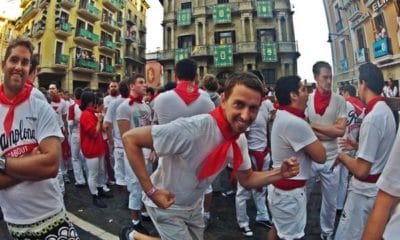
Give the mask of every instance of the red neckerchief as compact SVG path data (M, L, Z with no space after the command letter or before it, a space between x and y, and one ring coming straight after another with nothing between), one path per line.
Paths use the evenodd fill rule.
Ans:
M276 109L279 109L280 106L278 101L275 101L275 103L273 103L273 107Z
M369 101L366 106L365 112L365 116L372 110L376 103L380 101L384 101L384 97L380 96L378 96L374 98Z
M61 99L59 95L55 95L54 97L53 95L52 102L59 103L61 102Z
M31 79L27 79L25 83L26 84L31 85L29 86L34 86L33 81Z
M281 106L277 109L282 110L284 110L300 118L305 119L305 115L304 111L301 110L287 105L288 106Z
M80 106L81 102L81 100L79 99L74 99L74 103L79 106Z
M0 87L0 103L7 105L9 105L9 108L4 120L4 130L7 136L10 134L12 125L14 118L14 116L15 108L20 104L27 100L30 96L31 91L33 87L26 84L25 84L21 92L20 92L11 100L6 97L4 90L4 86L3 83Z
M232 177L236 175L237 170L242 163L243 159L240 149L236 141L239 137L239 134L233 134L231 130L230 126L224 115L223 108L219 106L209 113L215 120L220 131L223 136L225 141L218 146L214 148L212 152L208 156L205 161L198 175L198 180L202 180L217 173L223 166L226 160L227 152L232 145L233 149L233 154L234 158L233 165Z
M131 106L134 102L138 103L142 103L143 101L143 97L141 96L133 97L131 94L129 97L129 105Z
M118 90L114 92L112 91L110 91L110 95L113 97L117 97L119 95L119 91Z
M350 96L345 100L352 104L354 108L357 115L358 116L360 116L362 114L364 107L364 105L362 101L358 98L351 96Z
M182 81L178 83L176 88L174 90L178 95L185 103L187 105L188 105L197 99L200 95L199 89L197 85L193 82L189 81Z
M316 113L322 116L325 112L325 111L329 104L331 97L331 91L330 91L327 93L320 93L318 89L316 89L314 97L314 108Z

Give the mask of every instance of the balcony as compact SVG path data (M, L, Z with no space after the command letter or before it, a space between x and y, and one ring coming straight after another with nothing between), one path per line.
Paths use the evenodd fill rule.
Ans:
M54 63L52 67L56 69L64 69L64 70L68 68L69 56L64 54L56 54L54 59Z
M115 58L115 67L118 67L119 68L123 66L123 59L121 58Z
M176 17L174 12L170 12L164 15L164 22L174 22L176 18Z
M65 8L68 9L70 9L76 6L76 0L61 0L60 5Z
M127 35L125 37L126 43L129 44L133 42L137 42L136 34L134 33L127 33Z
M81 28L82 29L78 29L78 32L74 39L75 42L77 42L88 45L88 46L93 47L99 44L99 35L97 35L85 29Z
M68 37L72 35L72 30L73 28L71 24L67 22L63 23L59 24L61 25L55 27L55 32L56 36L61 37Z
M365 63L369 61L369 57L368 50L367 48L362 48L355 51L355 56L356 62L357 64L361 64Z
M77 11L77 12L79 16L89 21L94 22L100 20L100 10L89 3L85 4L87 5L82 6L81 5ZM82 3L82 0L81 1Z
M49 1L47 0L40 0L38 6L38 7L42 9L49 4Z
M34 38L38 38L44 34L45 26L45 24L41 22L38 22L33 25L32 36Z
M347 58L345 58L341 60L340 61L338 68L339 72L345 72L349 71L349 62Z
M358 3L359 2L355 1L350 3L349 4L346 9L346 13L348 17L349 15L349 20L353 22L362 16L362 13L359 8Z
M117 46L117 47L121 47L124 42L124 38L120 37L117 36L115 42Z
M116 70L114 66L106 64L102 70L101 63L100 65L100 71L98 73L99 77L100 76L106 77L109 76L111 77L116 75Z
M116 44L109 40L105 40L107 41L102 41L100 45L99 50L107 53L111 54L115 53L116 47L117 49Z
M373 49L374 56L376 59L384 56L391 55L390 40L390 38L386 37L385 37L374 42L372 47Z
M73 70L73 71L85 73L94 73L98 71L99 69L99 63L93 60L87 59L75 59Z
M126 51L125 54L125 59L128 60L136 62L140 64L144 64L145 63L145 59L141 56L138 55L140 54L135 53L132 51Z
M136 21L134 17L132 16L127 16L126 21L128 24L132 25L136 25Z
M110 32L111 33L113 33L119 30L120 28L117 26L116 21L115 21L110 17L105 17L103 16L101 23L101 27L106 30Z
M298 49L297 42L278 42L278 52L283 53L297 53L298 51Z
M141 48L145 48L146 46L146 42L144 40L140 40L138 43L138 47Z
M123 17L121 16L117 16L117 21L116 22L119 27L122 27L124 23Z
M123 9L125 4L124 1L116 0L103 0L103 5L109 9L110 11L115 12L119 10L119 9Z
M164 50L160 53L159 58L160 61L165 60L172 60L173 62L175 55L174 56L175 52L174 50L173 50ZM205 45L204 47L206 47Z
M34 1L30 3L28 7L27 6L23 12L22 11L21 19L21 23L23 24L27 22L33 18L40 10L37 6L36 2Z
M243 1L244 2L240 2L239 5L239 11L244 12L242 11L246 12L253 11L254 7L253 8L253 3L250 1L247 2Z
M193 15L196 17L202 16L206 16L207 12L207 7L205 6L203 7L195 7L193 10Z
M145 33L146 33L146 27L144 25L140 25L142 26L139 26L139 31Z
M255 53L259 52L256 42L244 42L242 43L237 43L236 46L236 53L242 54L251 53Z
M192 49L191 56L193 57L197 57L209 56L213 55L211 54L209 49L208 46L203 45L199 45L197 46L193 46Z

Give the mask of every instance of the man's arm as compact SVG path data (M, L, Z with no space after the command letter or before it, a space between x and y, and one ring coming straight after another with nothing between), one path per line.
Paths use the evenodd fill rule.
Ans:
M369 162L361 158L354 159L346 154L341 152L342 153L339 153L337 158L341 163L345 165L345 166L353 175L359 179L365 179L369 175L372 164L372 163Z
M338 118L334 124L332 125L327 125L316 123L312 123L311 125L312 129L316 132L317 137L321 140L327 140L332 139L343 136L345 132L347 122L346 118Z
M324 147L320 141L318 140L317 140L312 143L304 147L305 152L310 156L311 160L317 163L323 164L326 160L326 151Z
M370 215L365 229L363 235L362 240L381 240L384 232L385 227L389 219L391 213L394 207L398 204L400 199L385 192L381 190L379 190L376 198L374 206Z
M17 184L21 182L21 180L19 180L8 175L1 173L0 176L0 190L8 188Z
M63 114L62 117L63 122L65 131L65 134L64 132L65 136L68 136L68 127L67 114Z
M134 128L126 132L122 135L122 139L127 157L131 166L133 169L141 185L144 192L147 193L151 190L155 189L153 184L147 171L142 150L142 148L153 148L153 141L151 133L151 126L144 127ZM167 208L172 205L175 201L174 195L168 191L162 189L158 189L153 191L150 197L155 204L161 208ZM120 119L118 123L120 126Z
M61 144L59 138L55 137L47 137L41 141L39 145L39 149L40 153L36 154L31 154L26 156L15 158L7 157L6 164L5 174L22 181L38 181L50 178L54 178L58 172L59 163L59 159L61 155Z
M109 145L110 145L112 148L114 144L113 140L112 131L112 124L110 122L106 121L104 121L103 124L103 129L106 133L108 140Z
M239 183L246 189L262 187L275 181L279 180L283 178L290 178L296 176L299 172L299 164L298 160L294 157L286 160L282 163L281 168L277 168L269 171L254 171L250 169L242 171L238 171L237 175Z

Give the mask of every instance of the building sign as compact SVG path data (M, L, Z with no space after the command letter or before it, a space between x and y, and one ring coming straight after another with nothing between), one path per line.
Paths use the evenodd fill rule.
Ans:
M257 14L259 18L271 18L273 17L272 8L272 3L269 1L257 1Z
M177 62L181 60L189 57L190 52L191 52L189 48L182 48L180 49L176 49L175 52L175 62Z
M377 12L378 11L383 7L390 1L388 0L376 0L373 4L372 2L372 7L373 11Z
M215 45L214 48L214 66L217 67L229 67L233 66L233 50L232 45Z
M215 5L213 9L213 21L215 24L224 23L230 23L231 21L231 10L229 4L217 4L219 5Z
M159 87L161 84L162 66L159 62L155 61L147 61L146 64L146 83L151 87Z
M377 58L388 55L390 54L390 50L388 40L388 38L386 37L374 42L373 45L374 57Z
M186 26L191 24L191 10L189 9L182 9L184 10L179 10L177 13L177 25L180 26Z
M277 53L277 44L275 43L261 43L261 47L262 61L265 62L278 62Z

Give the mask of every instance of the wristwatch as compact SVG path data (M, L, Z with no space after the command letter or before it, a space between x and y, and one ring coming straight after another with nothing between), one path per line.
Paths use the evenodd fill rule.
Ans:
M6 157L2 156L0 156L0 172L4 172L6 167Z

